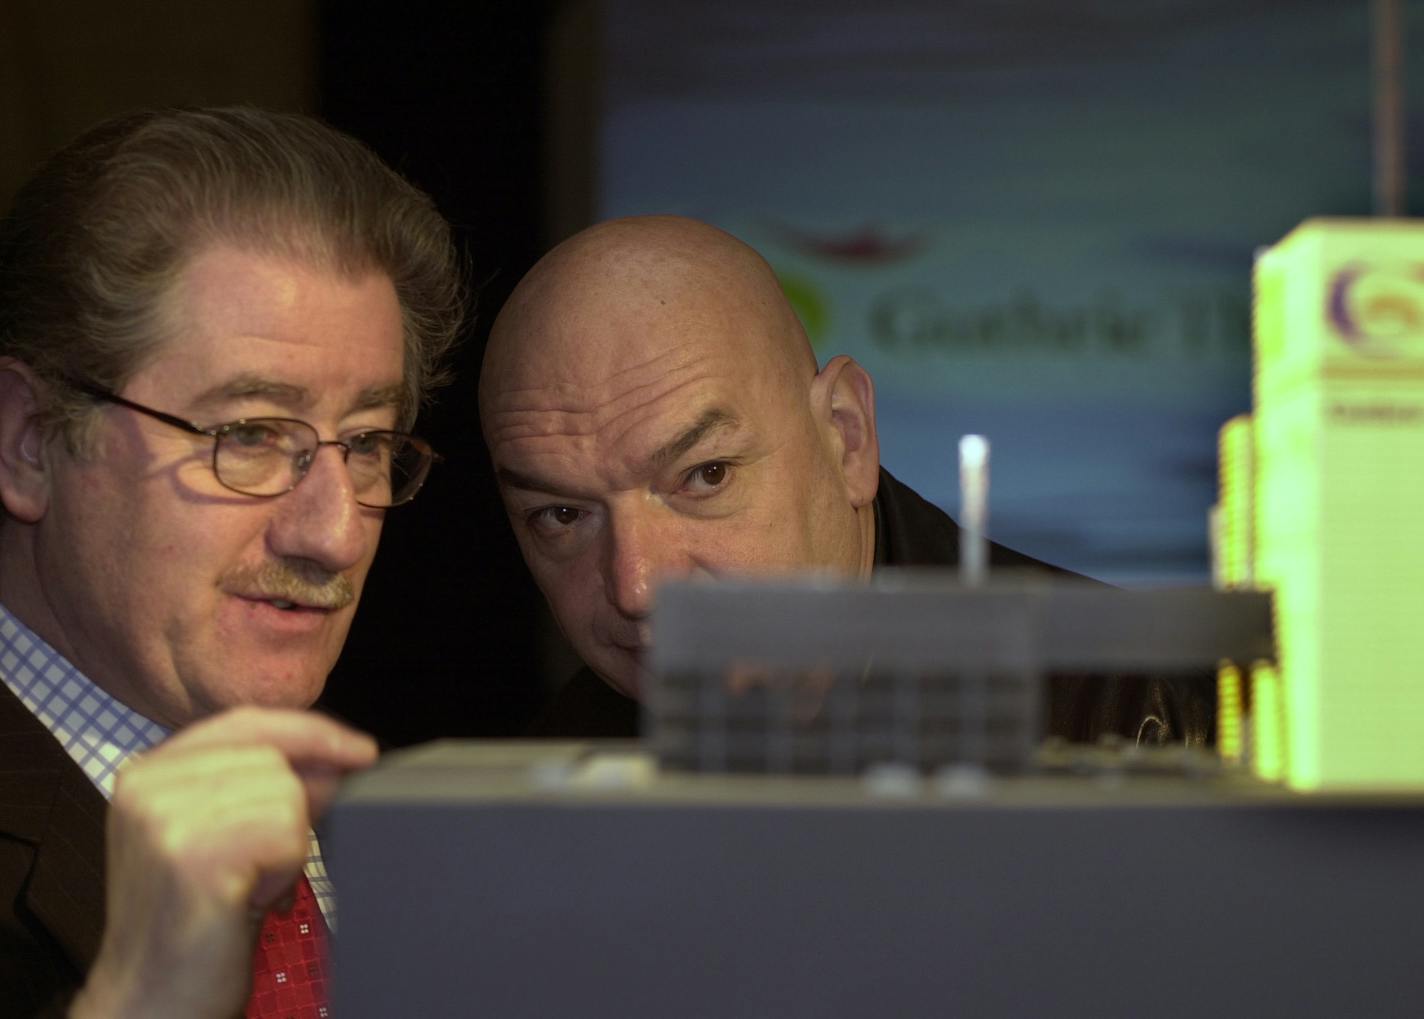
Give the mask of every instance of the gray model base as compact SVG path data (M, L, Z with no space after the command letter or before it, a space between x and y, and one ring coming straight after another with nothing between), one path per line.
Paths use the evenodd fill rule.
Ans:
M637 783L638 759L602 758L570 745L444 743L397 755L349 785L334 810L327 848L342 902L334 965L336 1015L346 1018L403 1016L576 1017L1231 1016L1418 1015L1424 995L1424 813L1419 800L1302 799L1239 780L1132 777L990 779L968 773L935 784L906 779L659 776Z

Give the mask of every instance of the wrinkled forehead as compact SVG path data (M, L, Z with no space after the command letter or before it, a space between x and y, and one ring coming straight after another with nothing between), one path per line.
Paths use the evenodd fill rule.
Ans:
M214 401L258 394L303 412L326 399L363 408L403 408L407 401L406 363L401 312L390 277L375 270L353 277L322 267L218 245L190 258L159 304L164 326L131 377L160 375L169 381L170 395Z
M487 387L480 403L486 438L497 456L550 449L550 442L637 459L708 409L719 408L743 417L755 417L759 408L786 404L770 396L768 374L752 370L746 360L725 347L657 332L656 342L634 342L629 329L618 329L615 343L585 344L562 337L542 349L562 352L537 366L526 360L508 370L501 384ZM594 330L582 330L576 339L586 339Z
M626 487L699 444L698 438L754 443L783 432L804 402L796 400L794 376L776 367L760 324L718 304L661 302L656 294L620 301L582 302L574 312L547 306L525 320L542 324L503 366L499 378L482 382L481 409L485 436L498 468L550 479L544 487L562 491L597 477L615 487Z

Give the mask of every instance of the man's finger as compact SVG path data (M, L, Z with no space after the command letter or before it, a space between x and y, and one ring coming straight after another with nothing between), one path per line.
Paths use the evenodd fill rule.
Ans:
M206 747L263 744L274 747L296 767L311 767L349 770L366 767L377 758L377 746L371 737L323 715L311 712L276 708L239 707L222 713L185 728L165 742L163 750L188 750Z
M297 776L305 787L313 826L318 822L332 802L340 786L341 781L351 769L334 769L320 765L315 766L300 766L294 769Z

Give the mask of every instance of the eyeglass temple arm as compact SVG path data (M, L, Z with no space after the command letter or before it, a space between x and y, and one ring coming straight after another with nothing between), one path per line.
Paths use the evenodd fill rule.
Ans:
M214 437L214 432L185 419L139 404L107 390L86 383L71 381L69 384L78 391L98 400L122 406L193 434L210 437Z

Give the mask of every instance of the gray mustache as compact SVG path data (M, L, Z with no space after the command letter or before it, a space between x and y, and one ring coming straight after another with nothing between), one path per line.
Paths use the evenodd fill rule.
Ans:
M228 578L228 585L236 590L270 599L277 599L325 609L342 609L356 600L353 585L345 575L331 572L308 562L295 560L267 562L258 567L235 570Z

